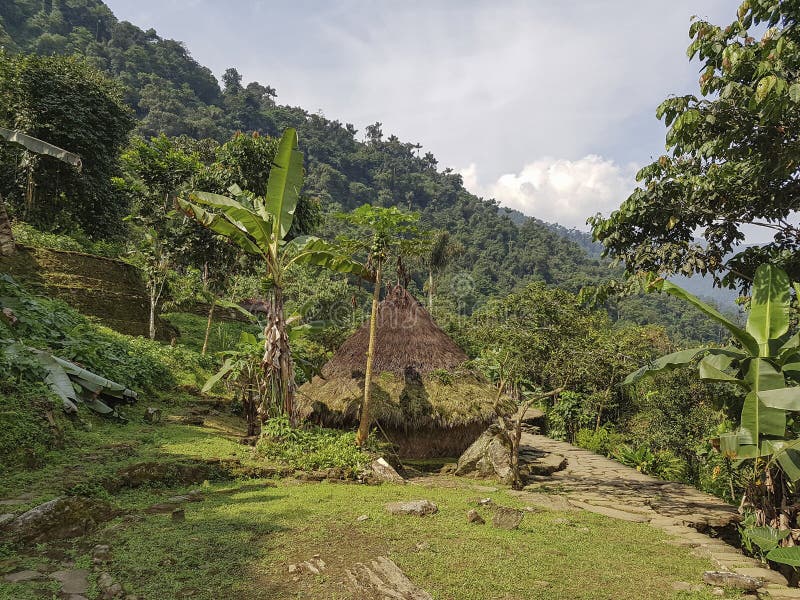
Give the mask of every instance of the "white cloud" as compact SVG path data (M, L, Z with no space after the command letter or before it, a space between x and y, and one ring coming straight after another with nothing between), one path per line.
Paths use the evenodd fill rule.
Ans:
M536 217L544 221L558 223L564 226L587 230L586 218L599 212L606 215L617 207L634 189L637 166L633 164L621 166L613 161L597 155L590 155L577 160L542 158L525 165L520 172L503 174L494 182L484 185L479 181L478 168L474 163L459 171L467 189L483 197L496 199L501 205L518 210L527 215Z
M397 134L403 141L418 142L437 156L442 167L477 164L487 181L540 156L579 157L595 153L622 163L632 160L643 163L663 151L664 126L654 118L655 108L667 95L697 90L697 64L689 64L684 53L691 14L707 16L714 22L728 23L736 14L730 0L677 0L666 2L569 0L561 2L458 0L396 2L303 0L287 3L192 0L198 6L187 12L184 0L107 0L119 16L186 42L193 55L219 75L229 66L237 65L246 82L255 79L277 88L279 101L296 104L363 129L368 124L381 120L385 134Z

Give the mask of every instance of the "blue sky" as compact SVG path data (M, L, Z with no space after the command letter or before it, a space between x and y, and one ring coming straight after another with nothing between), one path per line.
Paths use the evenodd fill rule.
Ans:
M717 23L730 23L740 2L736 0L572 0L550 1L428 0L367 0L270 2L230 0L106 0L116 15L145 29L154 27L161 36L184 41L193 56L219 76L228 66L236 66L246 82L256 80L277 89L279 102L297 105L355 125L361 133L370 122L382 121L384 134L397 134L403 141L418 142L437 156L441 166L461 171L468 189L544 220L585 229L586 216L612 210L631 192L635 170L663 152L664 126L654 118L655 108L667 95L697 92L698 65L689 63L685 54L691 15L698 15Z

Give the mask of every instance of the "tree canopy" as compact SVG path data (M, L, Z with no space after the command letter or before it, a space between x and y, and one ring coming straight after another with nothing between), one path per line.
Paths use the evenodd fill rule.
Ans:
M607 255L624 260L627 274L651 270L664 274L711 274L721 286L748 288L757 265L766 261L783 267L796 281L800 276L800 231L795 213L800 207L798 172L800 149L797 140L800 133L800 31L797 26L800 9L795 2L743 1L732 24L721 27L700 19L691 23L688 56L700 60L699 95L671 96L658 107L657 116L667 125L666 145L669 152L641 170L636 177L641 185L609 218L592 217L595 237L604 244ZM764 228L775 234L771 242L760 246L746 246L745 226Z

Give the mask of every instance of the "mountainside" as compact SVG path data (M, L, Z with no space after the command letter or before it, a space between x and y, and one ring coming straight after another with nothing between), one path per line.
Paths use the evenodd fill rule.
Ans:
M370 124L360 136L355 127L302 109L276 104L276 90L256 81L243 85L239 73L231 67L222 76L222 87L209 69L197 63L180 41L161 39L153 29L143 30L130 23L117 20L109 8L98 0L21 0L0 4L0 44L9 52L78 55L124 84L126 100L137 116L137 133L143 136L165 135L210 138L210 145L227 139L238 130L275 136L288 126L297 127L307 162L306 193L319 198L328 216L367 203L421 211L423 225L448 231L455 252L438 285L438 296L451 307L469 311L492 296L506 294L528 279L537 279L574 291L607 278L612 272L606 262L599 259L599 249L586 234L540 221L471 194L464 188L461 176L450 169L440 170L436 158L417 144L403 142L395 136L384 136L380 123ZM328 217L319 234L334 237L339 224ZM418 274L417 286L421 289L424 274Z

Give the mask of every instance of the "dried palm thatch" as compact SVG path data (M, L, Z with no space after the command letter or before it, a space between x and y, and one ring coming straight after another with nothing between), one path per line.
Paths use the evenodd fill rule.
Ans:
M398 286L391 289L379 306L376 331L375 374L372 390L372 413L379 426L406 456L457 455L472 442L495 417L493 406L495 395L493 387L479 376L463 367L468 357L443 330L437 326L425 308L404 288ZM301 416L322 425L340 427L355 425L358 421L362 397L369 329L368 321L349 338L323 368L321 374L297 390Z

